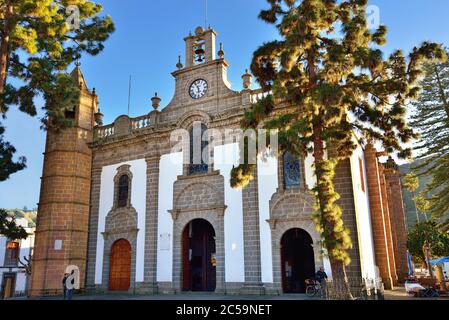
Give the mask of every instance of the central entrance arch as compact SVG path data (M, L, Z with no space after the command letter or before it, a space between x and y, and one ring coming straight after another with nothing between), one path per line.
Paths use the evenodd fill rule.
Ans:
M109 290L114 291L128 291L130 287L131 271L131 245L128 241L124 239L120 239L115 242L112 246L110 258L109 288Z
M182 270L182 287L183 291L215 291L216 285L216 254L215 231L212 225L207 221L203 219L196 219L188 223L183 232L182 237L182 253L183 257Z
M281 259L282 285L284 293L305 293L305 280L308 279L313 278L315 274L315 263L312 237L304 229L294 228L289 230L282 236L281 243Z

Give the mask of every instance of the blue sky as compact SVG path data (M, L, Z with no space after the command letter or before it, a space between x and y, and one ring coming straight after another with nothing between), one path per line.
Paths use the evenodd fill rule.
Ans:
M104 12L112 16L117 30L106 44L105 51L96 57L86 57L82 59L82 69L89 87L95 87L100 100L100 107L105 116L104 123L111 123L118 116L127 112L128 90L129 75L133 77L131 105L131 116L139 116L151 111L150 99L156 91L162 99L162 107L171 100L174 88L174 82L170 73L175 70L178 55L184 56L184 38L199 25L205 25L205 0L183 0L161 1L129 0L125 1L109 0L96 0L104 4ZM264 42L276 38L276 31L257 18L260 9L267 6L265 0L209 0L208 22L218 33L218 42L223 42L226 58L230 63L228 75L234 89L241 90L241 76L249 65L253 51ZM381 23L386 24L389 30L388 43L384 48L386 54L399 47L407 51L427 39L449 45L449 0L371 0L370 4L377 5L380 9ZM18 149L17 154L27 156L28 168L14 175L7 181L0 183L0 207L10 208L35 207L39 199L40 181L45 143L45 133L39 129L40 125L38 118L32 118L11 108L5 123L7 130L6 138Z

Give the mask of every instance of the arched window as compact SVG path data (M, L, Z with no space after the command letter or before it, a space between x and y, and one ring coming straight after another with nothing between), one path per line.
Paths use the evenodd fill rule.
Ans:
M285 152L283 156L284 180L285 187L288 188L299 187L300 185L300 162L299 158L295 156L288 152Z
M120 176L118 184L118 199L117 201L118 207L125 207L128 205L129 187L129 179L128 175L124 174L125 175Z
M203 141L202 137L207 129L206 124L201 124L201 130L195 127L190 130L190 154L189 161L190 159L189 171L189 175L200 174L208 172L208 141ZM204 157L207 159L203 159L203 155L207 155Z

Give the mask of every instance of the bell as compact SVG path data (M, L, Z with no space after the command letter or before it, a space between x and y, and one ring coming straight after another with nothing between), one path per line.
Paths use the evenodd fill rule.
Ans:
M205 51L201 46L199 47L195 50L195 54L197 57L197 59L195 59L199 62L202 62L204 58Z

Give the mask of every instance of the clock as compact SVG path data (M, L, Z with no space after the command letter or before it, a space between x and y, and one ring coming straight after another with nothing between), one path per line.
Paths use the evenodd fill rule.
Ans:
M204 97L207 92L208 88L208 84L206 80L202 79L197 79L199 80L195 80L191 85L189 91L190 96L194 99L199 99L203 97Z

